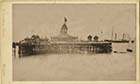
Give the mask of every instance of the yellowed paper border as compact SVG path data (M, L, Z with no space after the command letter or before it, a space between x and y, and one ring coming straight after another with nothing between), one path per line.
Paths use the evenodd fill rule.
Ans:
M8 1L1 1L0 4L0 38L0 51L1 49L0 56L0 64L1 68L0 68L2 73L0 75L1 75L0 77L2 81L0 82L3 84L12 84L10 83L19 84L26 84L24 83L31 84L140 84L140 73L139 56L139 1L137 0L93 0L76 0L78 1L71 0L65 1L61 0L57 1L59 0L32 0L28 1L24 0L18 1L10 1L6 0ZM117 4L119 3L124 4L136 4L137 11L136 16L136 50L136 81L21 81L12 81L12 47L12 4L32 4L30 3L34 4L38 4L39 3L44 4L49 3L47 4L51 3L58 4L56 3L63 4L70 4L68 3L77 4L94 4L98 3L105 4L112 4L110 3Z

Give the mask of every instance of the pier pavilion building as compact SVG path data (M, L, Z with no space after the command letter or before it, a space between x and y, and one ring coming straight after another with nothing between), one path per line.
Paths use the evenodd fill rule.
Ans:
M68 28L66 24L66 20L67 21L65 17L65 21L61 28L60 33L56 36L51 37L51 41L55 41L60 42L58 41L71 42L78 41L78 37L74 36L68 34Z

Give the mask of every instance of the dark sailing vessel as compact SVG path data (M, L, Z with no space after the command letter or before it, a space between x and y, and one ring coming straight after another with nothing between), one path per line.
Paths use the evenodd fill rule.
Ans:
M99 41L98 42L98 38L99 37L95 36L93 41L92 39L92 36L88 36L88 40L82 41L78 40L78 37L74 36L68 34L68 28L66 24L67 20L65 17L64 23L61 28L60 33L59 35L51 37L51 39L50 40L46 38L43 38L45 39L39 37L38 35L34 35L30 38L26 38L23 40L15 44L18 45L18 51L19 55L30 55L34 54L51 53L90 53L88 54L95 53L111 53L112 51L112 44L111 42Z

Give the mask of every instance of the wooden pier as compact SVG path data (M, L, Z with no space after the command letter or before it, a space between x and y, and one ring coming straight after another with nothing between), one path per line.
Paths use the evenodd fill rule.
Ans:
M53 53L108 53L112 52L112 46L111 45L113 44L106 42L53 42L55 43L50 43L52 44L48 47L50 48L48 52Z
M90 54L97 53L111 53L112 51L112 43L108 42L49 42L51 43L42 44L44 45L39 44L25 43L20 44L20 42L18 46L19 48L18 52L20 56L25 55L41 54L46 53L48 54L53 53L70 53L68 54L73 53L83 53L81 54L86 53Z
M38 35L34 35L30 38L26 38L18 43L19 51L18 51L20 55L30 55L34 54L49 53L111 53L112 51L112 44L111 42L99 41L99 37L97 35L93 37L93 40L91 35L88 36L88 40L80 41L79 41L77 36L73 36L69 34L68 33L68 28L66 23L67 21L66 16L64 19L64 23L61 28L60 31L60 33L58 35L51 37L50 41L49 39L44 39L39 37Z

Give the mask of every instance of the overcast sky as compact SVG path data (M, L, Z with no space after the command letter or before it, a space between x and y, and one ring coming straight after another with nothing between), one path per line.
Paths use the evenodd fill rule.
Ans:
M59 32L63 23L64 23L64 17L68 18L67 19L68 32L70 35L77 36L81 39L86 39L89 34L93 35L93 36L97 35L102 39L109 39L111 38L112 28L114 29L114 33L118 34L117 38L122 40L122 34L124 33L128 34L132 37L135 37L135 20L136 8L134 4L105 4L107 5L99 4L73 4L22 4L18 5L16 4L14 5L13 6L13 41L18 41L24 39L25 37L29 37L33 34L37 34L41 37L46 37L50 38L51 36L55 36L60 33Z

